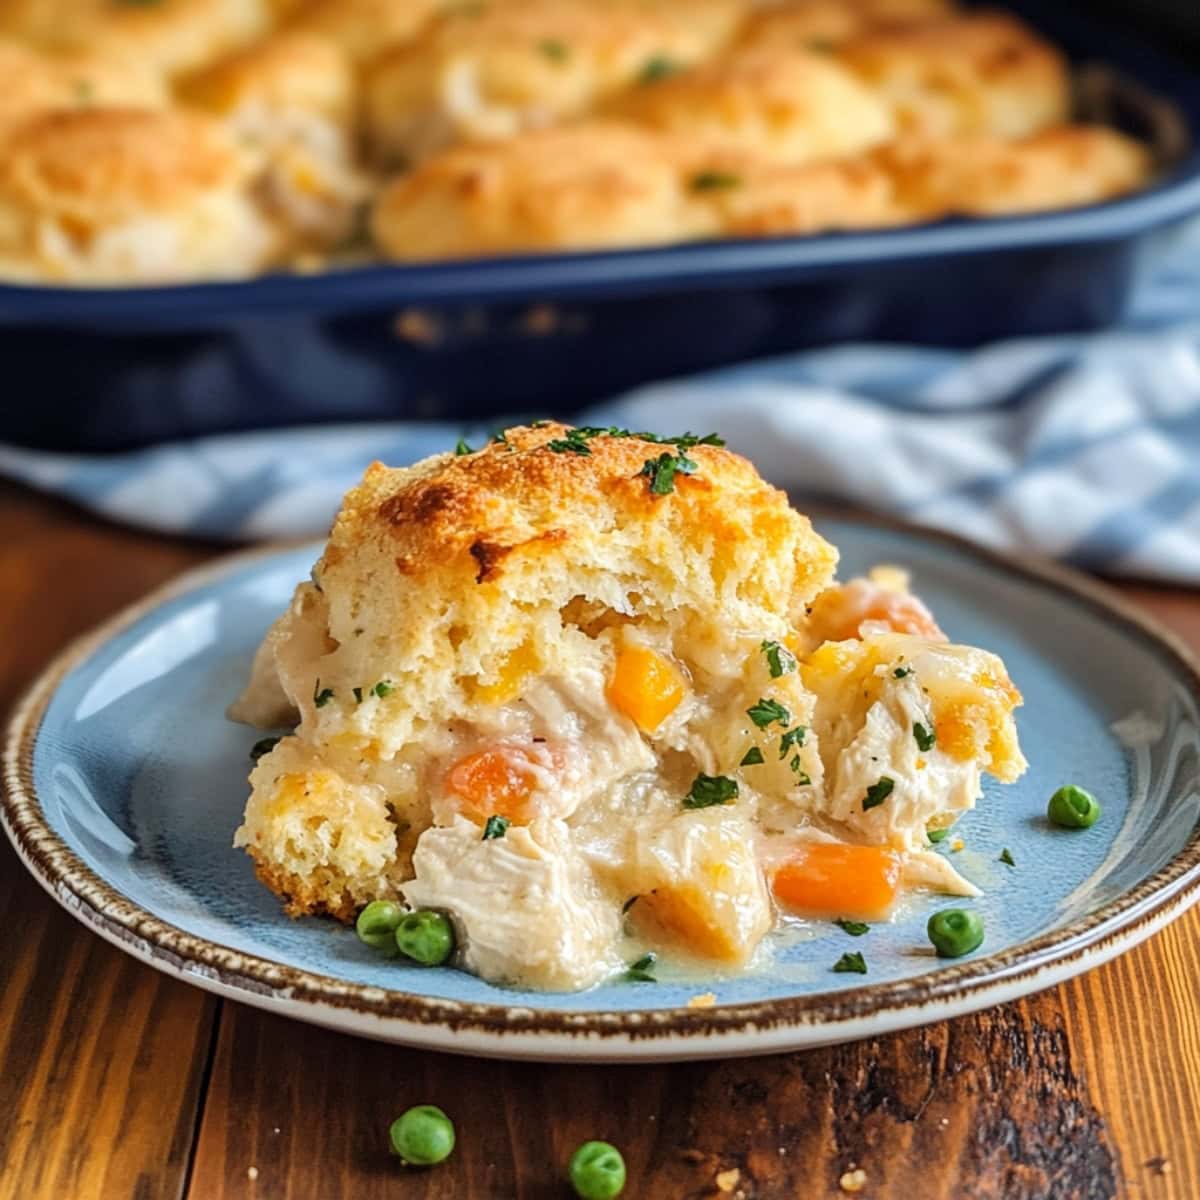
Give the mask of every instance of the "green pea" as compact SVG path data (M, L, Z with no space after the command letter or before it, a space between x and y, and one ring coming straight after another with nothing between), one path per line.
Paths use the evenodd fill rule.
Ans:
M403 954L421 964L429 966L442 964L452 955L455 945L455 938L453 926L444 914L431 910L420 910L404 914L395 930L394 936L396 945Z
M1074 785L1068 785L1058 789L1051 797L1047 807L1047 816L1052 823L1064 828L1081 829L1090 828L1101 816L1101 807L1093 795L1084 789Z
M927 933L939 957L950 958L962 956L976 950L984 941L984 926L982 920L975 911L961 909L946 909L931 916L927 925Z
M408 1109L392 1123L389 1129L389 1138L393 1152L409 1165L428 1166L442 1162L453 1152L456 1139L454 1125L441 1109L432 1105L419 1105Z
M589 1141L582 1144L574 1153L569 1163L569 1178L577 1196L584 1200L611 1200L623 1191L626 1180L626 1167L620 1151L609 1143L602 1141Z
M401 904L388 900L378 900L368 903L360 913L356 921L356 931L359 938L363 943L375 949L384 951L395 950L395 931L405 913Z

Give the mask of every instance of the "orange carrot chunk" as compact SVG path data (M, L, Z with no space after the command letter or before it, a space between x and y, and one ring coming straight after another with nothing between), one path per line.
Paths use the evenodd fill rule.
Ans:
M677 668L665 657L644 646L630 645L620 651L607 690L608 699L615 708L633 721L643 733L652 733L679 705L685 694L684 682Z
M503 745L476 752L460 760L451 767L446 778L447 790L460 799L462 815L482 825L490 816L499 815L519 824L529 823L536 815L531 799L538 786L538 769L534 759L535 751L527 751L519 746ZM539 757L548 760L544 766L559 765L560 751L545 749Z
M896 852L880 847L819 843L802 846L775 872L772 888L780 903L799 914L820 918L886 919L898 897L902 860Z

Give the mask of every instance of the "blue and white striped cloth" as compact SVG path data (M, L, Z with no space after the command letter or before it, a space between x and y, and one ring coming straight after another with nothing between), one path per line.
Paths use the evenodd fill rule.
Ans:
M806 352L649 387L579 416L582 422L664 430L720 431L770 479L798 495L850 503L963 534L991 546L1047 555L1107 573L1200 584L1200 229L1199 223L1182 235L1139 287L1130 319L1122 329L1093 335L1014 340L969 352L882 345L856 345ZM397 423L218 436L111 457L72 456L0 446L0 473L92 508L112 520L173 533L239 540L323 534L343 494L375 457L395 466L450 447L463 431L459 426ZM464 431L478 443L487 430Z

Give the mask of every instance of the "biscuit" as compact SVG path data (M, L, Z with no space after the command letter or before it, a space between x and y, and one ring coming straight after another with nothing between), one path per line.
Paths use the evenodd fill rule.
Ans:
M947 0L783 0L783 2L765 4L751 14L739 32L738 41L742 46L825 50L876 29L914 24L951 14L955 7Z
M182 101L207 110L222 120L239 140L261 151L264 169L257 195L295 248L329 248L345 241L356 227L367 197L367 181L355 164L356 87L350 62L334 42L308 33L279 33L180 80L177 91Z
M126 60L171 74L195 68L268 31L272 12L266 0L156 0L152 3L114 3L110 0L0 0L0 31L46 46L87 50L98 55Z
M1005 13L983 10L969 14L912 26L870 33L837 48L837 57L891 105L900 133L933 136L992 134L1003 137L1021 137L1069 119L1071 82L1063 56L1016 18Z
M49 113L29 120L10 132L0 164L0 257L9 275L75 283L156 282L181 278L247 275L261 268L270 256L273 240L245 190L253 165L216 122L199 114L133 109L87 109Z
M164 82L157 73L134 64L118 62L83 51L44 52L14 41L0 39L0 72L4 85L0 100L0 132L34 115L55 110L116 105L125 105L152 108L165 106L170 99Z
M634 127L600 123L529 132L508 140L454 148L438 155L383 187L373 210L372 229L376 243L389 258L405 261L650 244L682 240L712 232L711 218L689 196L677 164L659 139Z
M786 48L745 50L634 87L615 101L611 109L618 116L686 140L689 144L743 154L772 162L799 163L854 154L888 139L894 131L890 108L848 70L826 56Z
M897 209L908 222L950 216L984 216L1053 210L1101 202L1145 186L1153 171L1152 158L1145 146L1115 130L1099 126L1072 125L1052 128L1025 139L1009 140L988 137L945 139L903 139L874 153L873 161L892 178Z
M708 207L721 234L732 237L794 236L896 225L902 215L895 204L893 179L872 159L854 158L785 166L727 156L709 159L691 169L688 179L695 201Z
M321 36L333 40L352 61L363 63L375 57L387 49L415 36L431 18L447 6L446 0L301 0L285 16L284 27L290 30Z
M741 8L732 0L608 0L523 0L519 3L457 8L443 13L415 39L384 54L369 70L366 85L366 117L373 154L383 163L412 163L458 140L502 138L588 113L599 101L665 62L684 65L708 56L731 35Z

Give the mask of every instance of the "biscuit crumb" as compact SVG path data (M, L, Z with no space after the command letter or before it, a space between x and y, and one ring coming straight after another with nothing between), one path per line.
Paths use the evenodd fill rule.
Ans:
M842 1191L848 1193L858 1193L865 1188L867 1180L867 1174L862 1168L844 1172L839 1181L839 1186Z
M532 336L544 336L554 332L559 323L558 311L553 305L543 303L533 305L523 316L521 323L524 332Z
M709 1008L714 1006L716 1001L715 993L710 992L695 995L689 998L687 1006L690 1008Z
M1169 1159L1162 1155L1153 1157L1145 1162L1144 1166L1153 1171L1156 1175L1163 1176L1170 1174L1172 1169L1172 1165Z
M258 1179L259 1172L256 1166L250 1165L247 1170L247 1177L252 1182Z
M393 322L393 332L397 338L419 346L435 345L442 339L443 331L440 323L434 315L424 310L413 308L401 310Z
M960 837L952 843L950 849L955 853L964 849L965 843Z
M733 1191L740 1178L740 1170L737 1168L732 1168L727 1170L717 1173L715 1177L715 1184L719 1191L723 1193L729 1193Z

